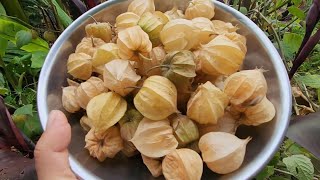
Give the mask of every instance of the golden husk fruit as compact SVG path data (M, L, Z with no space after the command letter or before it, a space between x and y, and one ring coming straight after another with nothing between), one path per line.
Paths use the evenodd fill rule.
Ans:
M211 41L212 38L211 37L214 33L213 28L214 30L213 24L208 18L202 17L198 17L193 19L192 20L193 24L200 30L199 39L198 38L199 44L199 45L204 44L206 44Z
M119 95L113 92L109 92L107 93L103 93L95 97L90 100L87 106L87 113L88 117L92 120L92 124L95 129L97 133L102 133L115 124L122 118L126 111L127 107L127 102Z
M113 43L108 43L99 47L93 56L92 60L92 64L94 67L98 67L107 63L115 59L119 59L118 52L119 49L117 45Z
M233 33L229 33L225 34L225 36L237 44L240 48L245 54L247 53L246 38L243 36L235 32L231 32Z
M172 7L174 8L170 10L165 12L164 14L170 19L168 20L180 19L184 19L185 17L182 11L177 8L178 7Z
M118 55L123 59L128 59L134 61L138 61L139 59L139 53L143 55L147 55L152 49L152 44L149 38L148 34L143 31L140 26L134 26L123 30L118 33L117 45L118 45L119 50Z
M75 92L77 88L78 87L72 86L67 86L69 87L64 87L62 90L62 104L64 108L67 112L74 113L80 110L80 106L77 101L76 93Z
M203 169L203 163L201 158L199 154L196 152L190 149L183 148L181 149L177 149L173 151L169 154L165 156L162 163L162 167L163 173L166 179L171 180L200 180L202 175Z
M146 156L142 154L141 154L144 165L145 164L152 175L154 177L158 177L162 175L162 163L161 159L157 158L151 158Z
M140 60L138 62L138 71L140 75L147 76L157 75L161 75L161 69L159 68L154 69L150 70L153 67L161 65L164 60L166 53L163 47L160 46L158 47L153 48L149 54L149 58L141 55L139 56Z
M276 113L274 105L265 97L259 103L254 106L248 107L244 112L244 116L240 121L240 123L245 125L252 126L257 126L264 123L271 121L274 117Z
M242 64L245 57L245 54L237 44L225 36L223 35L219 35L212 40L207 44L203 45L200 49L200 53L198 57L198 61L200 62L201 69L204 73L217 76L222 75L229 75L234 73L239 70Z
M93 23L86 25L85 30L88 38L89 37L94 37L99 38L108 43L111 40L112 36L112 31L111 27L109 23L101 22L95 22L97 23Z
M86 81L82 83L81 83L79 87L77 87L76 93L77 101L78 99L78 104L84 109L86 109L86 107L89 101L94 97L104 92L107 92L108 90L104 85L103 81L99 78L95 77L91 77Z
M219 89L212 84L212 83L208 81L208 82L199 86L188 102L187 107L187 116L200 124L216 124L219 118L220 118L224 115L224 111L228 104L228 97Z
M96 158L101 162L105 160L107 158L113 158L123 147L123 142L120 136L119 128L115 126L111 126L108 130L104 131L101 133L97 133L95 132L95 128L92 128L85 137L85 141L86 143L85 147L89 152L91 156Z
M157 121L150 120L146 118L144 118L139 124L139 125L135 133L133 138L130 140L141 153L142 154L149 157L153 158L157 158L162 157L168 154L172 151L177 148L178 144L178 142L174 137L172 128L168 119Z
M151 13L155 12L155 7L154 0L134 0L129 4L128 8L128 12L132 12L138 15L139 16L140 16L145 13L147 12L151 12Z
M202 154L203 160L212 171L221 174L227 174L232 172L238 169L241 165L244 159L246 148L247 143L251 140L251 136L243 140L238 138L234 135L228 133L222 132L211 132L202 136L199 141L199 147Z
M234 26L230 23L225 22L220 20L213 20L212 22L213 26L213 30L214 34L221 35L223 35L229 33L235 32L239 29L235 26Z
M105 65L104 73L103 75L105 86L109 89L113 91L114 91L122 96L126 96L128 94L132 91L133 91L133 88L127 88L130 87L135 86L139 80L140 80L141 76L137 75L134 68L133 67L130 62L130 61L126 60L116 59L117 60L113 60Z
M198 44L198 41L197 41L199 34L200 31L196 28L192 22L192 21L184 19L176 19L168 22L163 28L160 34L160 38L165 50L169 51L190 50L191 49Z
M124 29L135 26L137 25L140 18L141 17L136 14L132 12L126 12L124 13L123 13L118 16L117 15L116 22L116 27L118 32L119 32Z
M86 116L82 116L80 120L80 124L83 129L88 132L92 127L92 120L91 120Z
M160 33L164 26L169 20L162 12L158 11L157 11L154 13L147 12L142 15L138 23L139 26L148 34L149 38L152 43L153 46L157 46L161 43L160 38Z
M174 132L174 134L179 143L179 146L182 147L193 141L197 140L199 137L199 133L197 125L190 119L186 116L178 114L175 118L172 119L172 125Z
M73 86L77 87L81 84L77 82L68 78L67 77L67 82L69 86Z
M200 137L207 133L212 132L224 132L232 134L235 134L237 128L239 124L237 121L229 112L225 112L223 116L219 119L218 120L217 124L208 124L204 125L198 124L198 128L200 136Z
M204 17L210 19L211 19L214 17L215 13L215 7L212 1L210 0L192 0L187 8L185 12L185 17L188 19L192 19L198 17Z
M228 96L232 105L239 106L250 106L254 105L258 103L266 96L267 88L267 83L262 70L256 69L254 70L244 70L233 74L226 79L224 86L224 91Z
M142 87L134 98L134 104L138 111L145 117L152 120L161 120L166 118L173 113L177 112L177 90L175 86L171 81L164 77L160 76L151 76L145 80Z
M101 39L99 38L89 37L84 37L81 42L77 45L75 52L76 53L84 53L90 55L92 57L98 48L104 44L106 43Z
M91 57L88 55L84 53L74 53L70 55L67 62L67 67L68 73L74 77L82 80L86 80L90 78L92 73L92 66Z

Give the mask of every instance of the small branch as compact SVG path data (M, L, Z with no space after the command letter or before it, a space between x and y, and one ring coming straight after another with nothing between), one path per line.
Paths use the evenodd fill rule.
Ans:
M242 2L242 0L239 0L238 5L238 11L240 11Z
M267 13L266 16L268 16L274 12L280 9L284 6L288 4L291 0L286 0L288 1L282 2L284 3L274 9Z
M275 171L285 174L292 176L295 176L291 173L277 168L274 168Z

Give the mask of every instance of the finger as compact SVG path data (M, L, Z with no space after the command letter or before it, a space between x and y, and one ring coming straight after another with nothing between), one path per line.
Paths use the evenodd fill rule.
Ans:
M49 116L46 129L41 137L38 142L35 149L35 158L37 173L39 179L55 179L60 178L62 179L67 178L71 179L75 177L70 168L68 158L68 149L67 149L71 139L71 128L65 115L60 111L52 111Z

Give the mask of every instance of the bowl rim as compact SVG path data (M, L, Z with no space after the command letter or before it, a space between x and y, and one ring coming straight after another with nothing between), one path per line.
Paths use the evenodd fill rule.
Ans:
M256 36L258 41L268 50L267 53L275 67L277 67L276 72L277 77L281 83L280 93L281 95L283 113L278 118L283 120L278 125L277 130L274 134L273 138L269 140L273 143L267 148L265 148L263 156L254 163L250 163L250 166L246 168L252 171L244 171L236 175L241 175L241 179L251 179L269 162L277 150L285 136L291 114L291 88L286 69L278 52L272 43L261 29L247 17L240 12L225 4L215 0L211 0L215 5L217 7L229 13L240 21L240 22L249 27L249 30ZM54 63L51 59L55 59L56 53L59 49L61 44L72 35L72 29L76 29L80 25L86 20L90 18L89 15L93 15L99 12L109 6L126 1L127 0L109 0L91 9L83 14L70 25L65 30L59 37L50 49L40 73L39 81L37 92L37 104L39 117L43 129L45 131L48 117L47 97L49 77L47 72L51 69ZM71 168L76 175L82 179L100 179L90 172L84 167L69 153L69 162Z

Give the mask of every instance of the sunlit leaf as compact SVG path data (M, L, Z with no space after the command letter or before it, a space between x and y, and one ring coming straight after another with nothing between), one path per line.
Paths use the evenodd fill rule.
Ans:
M40 52L35 52L32 54L32 58L31 59L32 63L31 68L41 68L45 60L47 54L48 53L44 52L38 51Z
M293 15L297 17L301 20L304 20L306 16L303 10L299 9L298 7L292 6L288 8L288 11Z
M52 2L56 9L58 16L59 19L64 27L65 28L69 26L72 22L72 20L60 6L56 0L52 0Z
M316 88L316 89L320 88L320 75L313 75L307 74L309 75L299 76L297 78L298 80L303 83L307 86L311 87L312 88Z
M25 45L29 44L32 40L32 33L29 31L24 30L20 30L20 31L16 33L15 37L16 45L19 49L20 48Z
M313 164L312 164L310 159L307 157L303 155L293 155L283 159L283 161L286 165L287 169L298 179L301 180L310 180L313 178L314 170Z
M32 117L33 113L33 110L32 112L33 105L31 104L27 104L29 105L25 105L17 109L14 113L14 115L31 115Z

